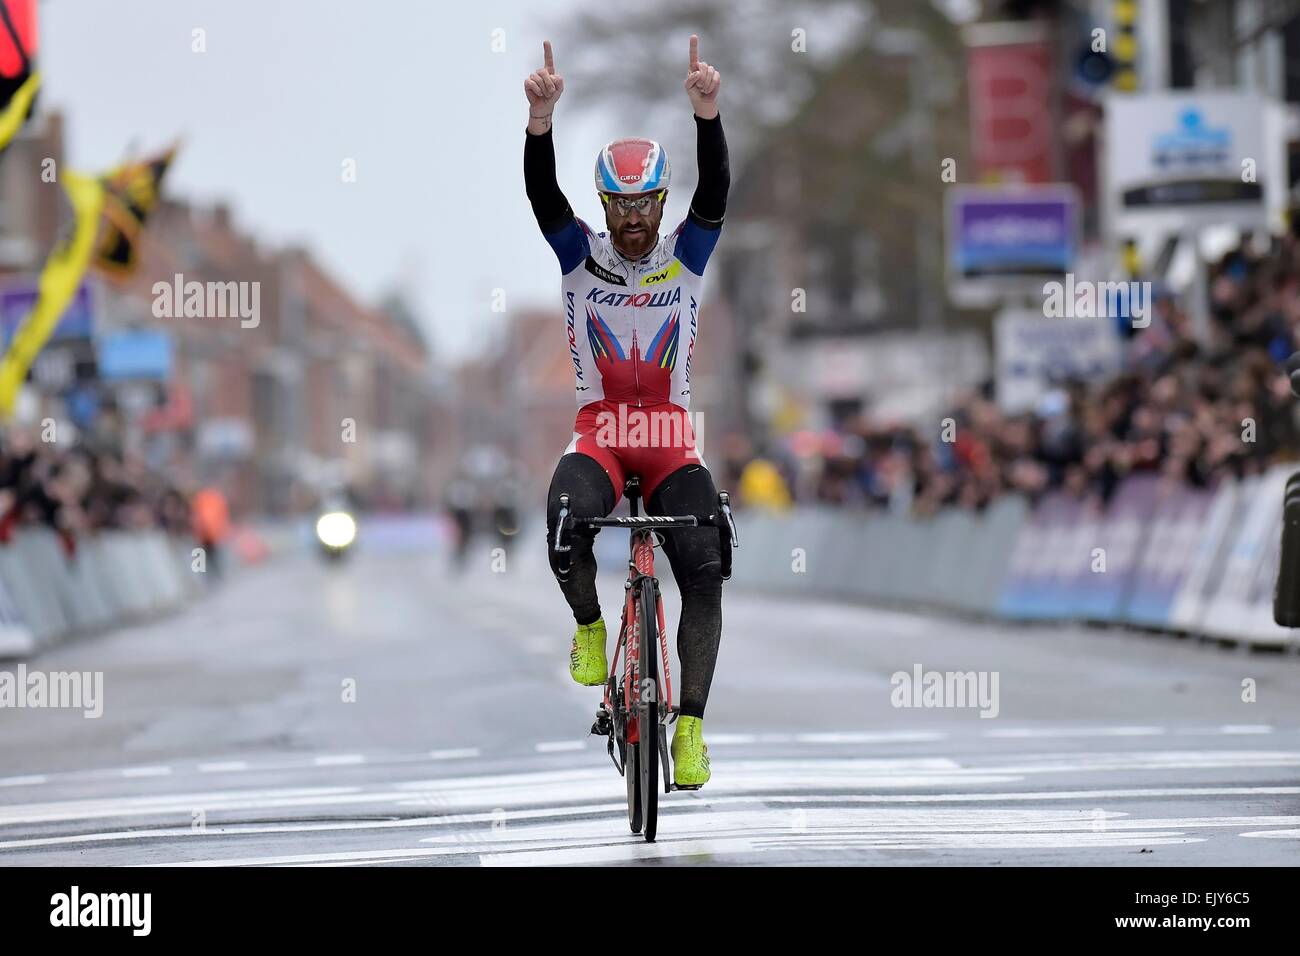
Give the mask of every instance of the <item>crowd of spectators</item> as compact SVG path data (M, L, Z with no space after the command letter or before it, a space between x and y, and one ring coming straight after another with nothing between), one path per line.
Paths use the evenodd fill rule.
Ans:
M930 513L949 505L980 509L1002 493L1017 492L1034 498L1059 487L1104 504L1125 475L1146 471L1196 487L1210 487L1223 476L1245 476L1300 452L1300 434L1284 362L1300 345L1300 242L1290 235L1257 252L1245 240L1209 269L1209 334L1196 336L1185 302L1167 293L1156 294L1148 328L1124 327L1123 370L1106 382L1062 382L1045 394L1032 412L1014 415L1000 411L991 384L960 399L927 427L879 421L868 414L852 418L831 432L789 435L758 457L727 455L737 487L757 489L750 497L787 496L795 501Z
M79 535L106 529L160 528L174 534L186 534L191 527L190 504L182 491L148 469L137 457L75 445L41 441L27 429L12 427L0 433L0 544L6 543L25 526L42 526L57 532L71 552Z

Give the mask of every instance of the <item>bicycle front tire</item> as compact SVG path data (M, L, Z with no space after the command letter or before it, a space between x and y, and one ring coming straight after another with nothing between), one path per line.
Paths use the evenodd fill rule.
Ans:
M638 603L640 686L637 690L638 743L637 748L637 780L645 842L653 842L657 832L657 809L659 762L659 689L658 664L659 637L657 627L658 613L658 596L655 580L646 577L641 583Z

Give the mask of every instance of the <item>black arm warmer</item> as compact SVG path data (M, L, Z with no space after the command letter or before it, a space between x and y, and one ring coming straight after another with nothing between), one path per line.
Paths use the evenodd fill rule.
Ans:
M696 116L698 184L691 202L689 215L697 224L707 228L719 228L725 215L726 202L730 184L728 151L719 115L711 120L706 120Z
M540 135L526 134L524 153L524 174L526 190L534 214L543 233L550 234L557 231L573 218L574 214L557 181L552 131L548 130Z

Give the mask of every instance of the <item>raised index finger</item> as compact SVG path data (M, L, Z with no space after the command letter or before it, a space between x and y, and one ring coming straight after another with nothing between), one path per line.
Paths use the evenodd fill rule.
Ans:
M697 71L699 67L698 50L698 35L691 34L689 42L689 51L690 59L689 70L693 72Z
M544 67L549 74L554 74L554 61L552 47L550 41L546 40L544 43Z

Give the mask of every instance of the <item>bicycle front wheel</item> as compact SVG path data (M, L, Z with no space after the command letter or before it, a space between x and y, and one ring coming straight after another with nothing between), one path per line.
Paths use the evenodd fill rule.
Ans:
M659 763L659 699L658 654L659 636L657 628L658 612L658 596L656 582L650 577L641 582L638 604L640 685L637 689L637 702L638 736L636 766L637 785L645 840L653 843L657 830L657 806Z
M624 772L627 794L629 825L632 833L640 833L642 829L642 805L640 796L641 786L639 768L639 745L626 748L626 759L624 767Z

